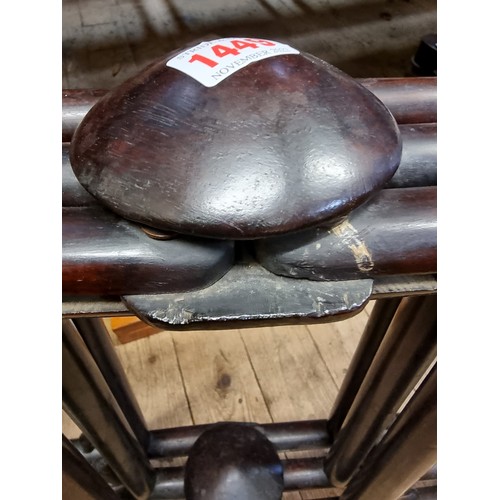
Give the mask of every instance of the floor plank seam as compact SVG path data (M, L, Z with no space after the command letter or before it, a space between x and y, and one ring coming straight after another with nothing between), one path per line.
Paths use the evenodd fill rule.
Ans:
M272 422L275 422L271 409L265 394L262 388L261 383L256 371L251 357L246 344L245 339L240 330L238 330L239 335L242 342L250 364L253 373L257 384L260 391L266 408L270 418Z
M196 424L191 406L191 403L187 393L186 386L182 369L180 363L176 344L174 335L171 336L177 365L177 367L181 378L183 391L187 404L192 424Z
M337 395L340 390L340 388L337 384L328 366L328 364L324 358L322 353L313 336L308 325L306 325L306 329L311 339L320 358L325 366L326 370L330 377L334 385L337 389ZM333 408L333 400L331 403Z

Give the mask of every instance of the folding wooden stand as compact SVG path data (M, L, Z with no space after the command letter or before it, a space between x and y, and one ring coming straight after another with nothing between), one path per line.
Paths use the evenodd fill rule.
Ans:
M425 494L429 496L429 485L435 483L436 441L436 367L434 363L436 351L436 295L380 299L376 305L334 406L330 419L269 424L252 424L274 447L276 451L324 449L330 445L330 452L323 458L281 460L283 491L328 487L332 485L347 486L342 498L399 498L416 483L412 495L421 495L419 484L425 486ZM148 431L101 319L63 319L63 407L84 432L86 439L77 440L72 443L95 468L97 489L103 476L118 495L124 495L125 490L135 498L183 498L185 471L181 467L151 468L148 459L168 458L188 456L198 439L214 428L215 424ZM421 387L408 399L418 382ZM209 470L213 465L209 460L204 466ZM65 474L72 475L71 466Z
M279 499L284 491L336 486L340 500L436 499L436 349L437 291L435 261L435 178L429 181L429 150L417 147L428 141L435 118L435 78L367 80L362 83L377 92L388 102L406 135L408 168L413 180L402 175L399 186L388 186L378 197L348 215L349 227L365 224L374 239L369 267L361 261L345 262L337 268L321 258L317 240L343 254L338 241L327 238L340 237L357 248L355 237L318 227L304 239L286 240L286 252L280 253L286 235L272 242L213 242L207 252L182 238L157 242L142 232L140 228L100 209L69 174L63 178L63 230L63 287L67 287L63 303L62 347L63 367L63 408L84 433L81 438L71 441L63 438L63 491L66 500L121 498L152 499ZM262 325L338 321L358 313L370 299L377 301L328 419L278 423L227 423L149 430L101 318L132 313L154 326L167 329L234 328L243 324ZM190 262L208 262L208 274L198 271L205 281L198 289L152 271L158 242L175 255L183 255L174 263L179 273L188 271ZM65 91L63 102L84 113L93 99L104 93ZM290 248L299 240L298 249L310 241L315 265L299 267ZM323 456L305 459L279 459L278 451L329 449ZM159 467L152 465L152 459L188 457L185 467ZM142 276L146 290L130 289L129 275ZM97 240L108 235L116 242L93 253ZM75 123L66 120L62 140L70 140ZM124 249L131 249L128 255L148 255L147 262L128 258ZM323 277L316 281L305 274L312 269ZM162 280L173 284L165 291L161 287ZM83 267L88 281L78 278Z

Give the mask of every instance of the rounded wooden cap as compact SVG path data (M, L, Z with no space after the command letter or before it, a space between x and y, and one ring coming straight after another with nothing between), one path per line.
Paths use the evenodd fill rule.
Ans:
M210 88L188 74L166 65L178 51L148 66L145 70L108 93L90 110L75 133L71 146L70 157L73 170L80 183L107 207L124 217L155 228L187 234L226 239L252 239L299 230L345 214L379 190L395 173L401 158L400 136L395 120L382 102L352 78L325 62L305 53L279 55L256 61L238 69Z
M278 455L270 441L256 429L249 424L232 422L218 423L212 428L202 433L190 450L185 469L185 494L187 500L264 500L280 500L284 487L283 468Z

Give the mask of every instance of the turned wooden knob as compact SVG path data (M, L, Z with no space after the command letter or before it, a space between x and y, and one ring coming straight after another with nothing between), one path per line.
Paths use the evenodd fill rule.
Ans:
M347 213L377 191L393 176L400 162L401 148L399 133L393 116L375 96L343 72L311 55L281 48L282 44L263 40L228 38L177 51L153 63L140 73L108 93L90 110L78 128L72 141L70 155L73 170L80 183L104 205L124 217L155 228L208 237L238 239L251 239L298 230ZM182 70L168 66L177 57L184 58L185 66L202 70L215 81L202 81Z
M185 470L185 494L187 500L280 500L284 487L283 468L278 455L271 442L260 432L249 424L241 423L227 422L217 424L202 434L190 450Z

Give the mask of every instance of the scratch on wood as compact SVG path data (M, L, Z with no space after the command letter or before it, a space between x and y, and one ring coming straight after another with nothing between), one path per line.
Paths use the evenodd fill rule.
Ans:
M355 260L358 269L363 272L370 272L374 267L374 263L370 252L365 243L361 238L355 227L351 225L347 219L345 220L328 231L343 239L351 251Z

